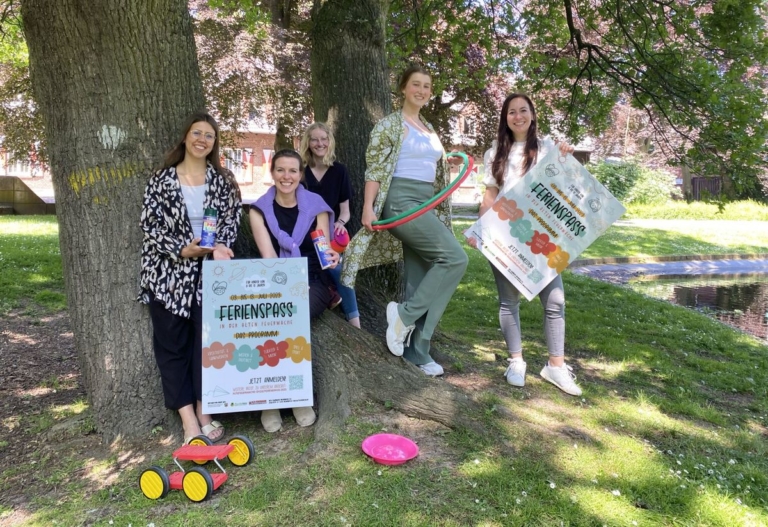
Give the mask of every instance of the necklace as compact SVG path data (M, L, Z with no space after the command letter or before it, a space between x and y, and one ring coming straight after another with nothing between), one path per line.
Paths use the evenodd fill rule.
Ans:
M205 183L206 172L205 171L197 173L188 172L185 167L181 167L183 170L179 170L180 167L177 166L177 174L181 183L186 186L199 186Z
M421 123L419 119L415 119L403 113L404 119L412 125L419 130L428 134L431 133L429 129L425 127L424 123Z

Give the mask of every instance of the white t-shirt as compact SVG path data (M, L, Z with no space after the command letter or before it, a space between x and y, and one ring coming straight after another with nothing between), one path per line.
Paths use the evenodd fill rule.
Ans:
M436 133L428 133L418 129L405 121L408 128L408 132L401 146L393 177L411 179L431 183L435 181L437 165L443 154L443 148Z
M507 160L503 184L496 199L507 193L525 175L522 171L522 164L525 142L514 142L510 150ZM499 188L498 184L492 174L492 164L496 151L496 140L493 145L484 155L484 168L485 174L482 182L486 187ZM538 141L539 147L536 158L536 160L541 159L552 149L557 147L550 138L543 138ZM535 166L535 162L531 167Z

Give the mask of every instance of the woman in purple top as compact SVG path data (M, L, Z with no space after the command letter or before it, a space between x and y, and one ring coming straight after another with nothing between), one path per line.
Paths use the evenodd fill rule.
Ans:
M353 193L349 175L345 166L335 161L335 142L332 132L324 123L316 122L309 126L303 133L299 150L303 160L306 164L304 175L307 189L321 196L332 210L336 219L333 226L335 237L347 231L347 223L350 218L350 200ZM330 271L335 287L342 299L341 307L348 321L355 327L360 327L358 306L354 289L341 284L341 265ZM349 233L350 238L355 233Z
M306 257L308 262L310 317L315 318L321 315L331 299L329 287L331 280L327 272L321 269L310 234L313 230L321 230L327 234L334 214L320 197L301 186L302 174L301 157L295 150L285 149L276 152L271 161L271 174L275 184L265 194L252 204L249 216L255 242L263 258L275 258ZM276 432L281 429L282 421L279 410L264 410L260 418L266 432ZM292 409L297 422L301 426L309 426L315 422L316 416L311 406ZM326 253L332 269L339 263L339 254L329 249Z

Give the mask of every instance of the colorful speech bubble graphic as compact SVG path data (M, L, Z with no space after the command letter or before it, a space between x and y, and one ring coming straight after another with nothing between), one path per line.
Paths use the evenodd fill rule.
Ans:
M515 200L508 199L504 197L500 197L493 205L492 208L498 215L501 220L515 222L523 217L523 211L518 208Z
M554 243L550 242L549 234L541 233L538 231L534 231L534 235L531 241L525 243L531 247L531 252L534 254L538 254L547 255L554 251L557 247Z
M273 340L268 340L262 345L257 346L261 354L262 359L260 363L261 366L267 365L273 367L277 366L280 360L286 358L286 353L288 346L287 342L283 341L277 343Z
M303 335L295 339L289 338L285 339L288 346L287 355L294 363L300 363L302 360L311 361L311 344L307 342Z
M258 369L261 361L261 356L258 350L251 348L249 345L245 344L239 347L234 353L232 358L229 362L229 364L235 366L239 372L245 372L251 369Z
M202 352L202 364L203 368L208 368L212 367L216 369L221 369L230 359L231 361L236 345L231 343L223 344L217 341L212 343L210 347L203 347Z
M534 234L530 221L526 219L522 219L524 220L509 223L510 227L510 234L524 243L528 243L532 238Z
M555 269L558 273L562 273L566 269L568 265L570 256L567 252L562 250L558 245L555 250L548 255L548 260L547 265L551 268Z

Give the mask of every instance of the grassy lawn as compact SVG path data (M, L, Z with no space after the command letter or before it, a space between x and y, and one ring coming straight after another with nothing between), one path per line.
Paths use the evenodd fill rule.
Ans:
M516 390L503 381L505 348L498 325L495 289L487 261L468 246L469 269L444 318L434 347L449 358L445 381L460 385L484 403L487 432L477 435L403 417L394 409L372 405L356 409L337 441L320 447L320 455L307 455L312 446L312 430L299 429L288 418L283 433L266 435L252 414L224 415L229 432L247 434L256 443L257 459L249 467L228 469L231 478L209 501L194 505L176 490L156 503L144 498L136 483L141 470L156 463L170 470L172 446L162 446L160 437L149 437L143 446L116 445L98 452L50 444L0 474L0 496L13 477L23 473L36 492L26 510L22 525L222 525L495 526L518 525L684 525L767 525L768 516L768 346L695 312L654 300L626 289L565 273L568 321L566 352L585 394L580 398L566 396L537 376L546 358L540 302L522 302L521 315L528 372L526 388ZM31 299L45 291L62 294L55 223L37 217L20 224L18 219L0 219L0 248L3 284L0 295L2 305L27 309L61 309L37 300L23 301L21 290L32 291ZM658 245L682 254L703 251L703 233L653 233L647 237L631 228L636 243L606 242L596 255L625 256L651 254ZM405 465L390 467L374 464L361 453L360 444L367 435L383 430L405 434L420 443L421 455ZM748 231L716 243L726 252L741 252L758 245ZM35 422L41 433L77 410L56 407ZM15 507L0 500L0 523ZM29 264L53 259L48 268ZM457 221L457 233L470 223Z
M627 207L627 212L623 218L628 219L678 219L701 220L728 220L751 221L768 221L768 206L754 201L747 200L728 203L720 210L717 205L700 202L687 203L683 201L671 201L663 206L641 205L631 205Z
M731 221L713 222L699 222L673 223L663 229L614 225L582 254L579 258L596 258L612 256L633 256L637 257L652 256L685 255L748 254L768 253L768 221L753 221L735 224Z
M0 219L0 294L0 314L25 304L30 310L47 311L65 309L66 303L58 236L58 227L55 215L47 216L6 216Z

